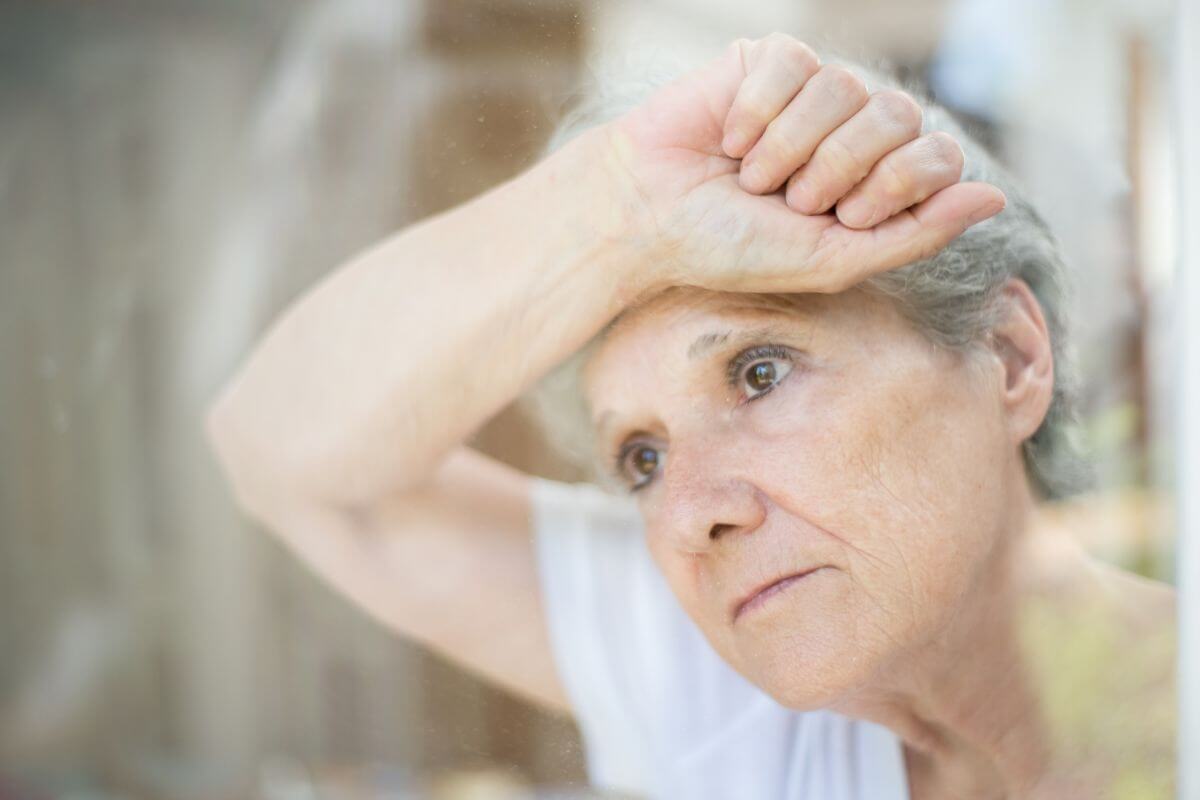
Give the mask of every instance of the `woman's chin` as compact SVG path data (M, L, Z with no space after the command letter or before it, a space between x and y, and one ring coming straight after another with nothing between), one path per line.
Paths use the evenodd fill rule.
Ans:
M784 664L765 666L747 677L763 691L784 707L798 711L808 711L829 707L836 702L853 694L863 686L866 670L860 671L864 665L861 661L857 663L841 658L832 659L817 656L808 658L807 662L793 661L790 670Z
M741 669L745 677L785 707L799 711L823 708L860 690L877 670L880 655L857 643L850 629L840 624L820 629L792 629L752 643L743 641Z

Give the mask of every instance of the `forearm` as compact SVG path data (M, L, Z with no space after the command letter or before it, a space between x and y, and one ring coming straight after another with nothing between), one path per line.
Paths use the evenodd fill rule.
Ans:
M244 501L269 503L274 495L299 493L349 508L419 483L442 457L553 366L586 342L643 289L631 251L616 241L622 209L615 208L587 134L523 174L461 206L410 227L357 256L307 292L280 317L222 393L209 416L210 434Z

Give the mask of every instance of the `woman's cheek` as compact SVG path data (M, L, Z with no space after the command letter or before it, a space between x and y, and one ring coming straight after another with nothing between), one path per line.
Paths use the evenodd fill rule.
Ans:
M782 461L780 474L808 484L822 476L834 477L844 472L847 456L860 448L854 442L868 432L866 428L873 423L855 408L855 398L844 390L834 376L821 370L796 367L768 396L748 403L741 411L745 412L744 432L753 440L760 453L768 453ZM834 476L828 475L831 468L835 470Z
M771 451L788 464L780 473L788 476L787 493L801 513L845 543L850 549L894 559L898 551L897 538L911 537L914 531L928 531L934 520L926 485L934 476L924 475L916 462L924 455L916 449L935 446L940 436L929 430L916 430L924 425L919 407L889 382L840 380L836 374L816 374L801 386L783 394L772 409L764 408L757 423L760 435L772 437Z

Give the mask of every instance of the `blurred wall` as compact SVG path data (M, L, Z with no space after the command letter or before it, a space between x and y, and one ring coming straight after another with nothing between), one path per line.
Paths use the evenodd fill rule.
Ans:
M251 3L15 3L0 7L0 317L3 358L0 368L0 776L37 774L44 785L104 785L146 796L212 796L214 790L248 793L262 766L286 757L318 765L394 763L422 771L475 762L510 764L535 781L571 780L583 774L577 736L571 723L544 715L380 628L319 583L273 540L250 527L236 511L201 437L204 407L271 318L295 295L354 251L392 230L476 194L528 164L573 76L580 45L578 9L569 3L397 2L354 0L263 2ZM518 419L504 414L477 443L529 468L549 471Z

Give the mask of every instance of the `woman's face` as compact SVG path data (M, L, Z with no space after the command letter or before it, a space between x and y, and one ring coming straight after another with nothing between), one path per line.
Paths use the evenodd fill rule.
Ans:
M1024 473L1004 420L1002 364L988 354L967 356L930 345L888 302L859 291L779 298L677 289L621 317L588 363L584 381L603 453L619 453L619 480L634 491L644 518L649 549L681 604L715 648L734 668L784 705L798 709L824 706L878 680L944 631L985 573L1010 521L1012 486ZM737 602L750 591L783 575L806 574L736 615Z

